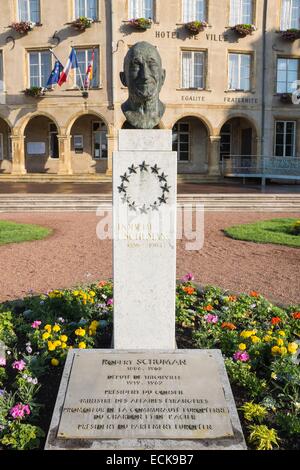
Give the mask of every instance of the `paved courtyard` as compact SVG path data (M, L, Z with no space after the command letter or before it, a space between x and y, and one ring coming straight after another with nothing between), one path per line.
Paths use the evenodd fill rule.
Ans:
M4 246L0 246L0 300L21 298L32 288L35 292L44 292L50 289L67 287L112 277L112 241L99 241L96 236L96 227L99 220L94 213L37 213L1 214L0 218L25 223L34 223L53 228L55 233L46 240ZM300 250L276 245L264 245L232 240L223 236L222 229L237 223L250 223L257 220L265 220L277 217L299 217L299 214L283 213L242 213L206 212L205 217L205 247L199 252L185 251L185 240L178 241L177 262L177 278L188 272L193 272L198 283L202 285L211 284L225 288L235 292L247 292L257 290L271 300L284 304L300 302L300 283L299 278Z

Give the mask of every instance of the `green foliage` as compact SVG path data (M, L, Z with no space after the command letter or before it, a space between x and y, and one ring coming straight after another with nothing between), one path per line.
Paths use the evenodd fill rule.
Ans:
M283 413L279 413L275 418L276 422L277 425L280 430L280 434L283 436L287 436L291 437L296 436L300 437L300 416L298 416L288 413L287 414Z
M0 313L0 341L4 341L3 342L6 346L10 346L14 344L16 341L16 335L14 331L13 319L12 312L8 311Z
M245 402L241 408L243 412L244 417L246 421L252 422L254 421L260 423L266 418L267 414L268 413L266 408L258 404L254 404L253 402Z
M230 357L225 360L226 369L229 377L232 382L233 383L246 389L248 394L250 398L262 398L266 391L267 384L265 379L260 379L255 373L251 371L251 367L249 364L245 364L234 362Z
M249 442L254 445L257 450L272 450L274 446L279 447L279 442L280 440L277 433L275 429L270 429L265 425L252 425L249 427L250 431Z
M298 220L292 224L290 231L293 235L300 235L300 220Z
M12 243L18 243L28 241L36 240L40 240L46 237L52 233L52 230L47 228L36 225L26 224L22 224L8 221L0 220L0 245ZM32 92L33 93L37 92L34 89Z
M15 402L15 396L12 392L8 392L4 390L0 396L0 425L6 425L7 421L8 414L10 410L13 406Z
M30 450L38 447L40 442L40 438L44 437L44 433L41 428L29 424L25 424L15 421L10 424L4 435L0 440L3 445L15 450Z
M267 221L262 221L251 224L238 225L228 228L224 232L225 234L234 239L254 242L259 243L267 243L284 245L294 247L300 247L300 237L291 233L291 224L292 224L298 221L295 219L274 219Z

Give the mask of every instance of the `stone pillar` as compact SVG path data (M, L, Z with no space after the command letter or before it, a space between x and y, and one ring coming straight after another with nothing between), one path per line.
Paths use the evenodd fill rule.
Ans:
M71 150L71 146L70 144L71 140L71 136L69 135L58 135L59 149L59 165L58 174L61 175L72 175L73 173L72 169Z
M210 146L209 157L208 168L208 172L210 176L219 176L221 175L220 168L220 145L221 137L219 136L210 136Z
M108 150L107 148L108 154L107 166L106 175L108 176L112 176L113 155L113 153L117 148L117 137L114 135L110 135L108 136L107 137L107 142Z
M23 175L27 173L25 166L25 150L24 145L25 141L25 137L21 135L11 135L12 147L12 174L15 175Z

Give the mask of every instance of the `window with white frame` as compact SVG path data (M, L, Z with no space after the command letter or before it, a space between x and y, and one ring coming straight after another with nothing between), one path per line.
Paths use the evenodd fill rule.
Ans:
M93 122L93 158L96 159L107 159L108 154L107 149L107 129L105 123L101 121L97 121Z
M46 87L48 80L52 70L52 54L48 51L30 51L29 54L29 81L30 87Z
M74 0L75 2L75 18L84 17L90 18L94 20L98 20L98 0Z
M76 87L83 88L84 83L89 64L92 60L93 50L94 49L91 48L87 49L76 49L76 52L79 69L74 69L75 83ZM90 86L92 88L97 88L99 85L99 49L95 47L94 51L93 72L93 77Z
M1 49L0 52L0 92L4 90L4 81L3 64L3 53Z
M296 152L295 153L296 141L296 121L276 121L275 126L275 156L280 157L294 157Z
M181 86L185 89L201 89L205 88L205 79L204 75L205 63L205 52L191 51L182 51L182 82Z
M229 25L234 26L238 24L253 24L253 0L230 0L230 20Z
M141 18L154 19L154 0L129 0L129 9L128 13L130 19L137 18Z
M173 151L177 152L178 160L180 162L188 162L190 159L190 124L187 122L180 122L175 124L173 128Z
M252 59L251 54L237 53L230 53L229 56L228 79L228 90L234 90L249 91L251 87L251 63Z
M4 159L4 155L3 140L3 135L4 134L0 133L0 161Z
M182 20L185 24L186 23L194 21L206 21L206 0L182 0Z
M289 29L300 29L300 0L281 0L281 15L280 28L283 32Z
M299 76L299 59L283 58L277 58L277 93L291 93L296 89L293 87L293 83L298 80Z
M18 17L19 21L29 21L35 23L40 23L40 0L18 0Z

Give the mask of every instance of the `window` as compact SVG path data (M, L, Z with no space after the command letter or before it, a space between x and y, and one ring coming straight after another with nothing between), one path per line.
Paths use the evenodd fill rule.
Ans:
M55 124L51 123L49 125L49 154L51 158L59 158L59 153L58 134L57 128Z
M48 51L33 51L29 53L29 75L30 79L29 82L31 87L46 87L48 80L52 70L52 54Z
M296 89L292 87L294 81L298 80L299 72L299 59L279 58L277 60L277 93L291 93Z
M0 161L4 159L4 155L3 142L3 135L1 132L0 137Z
M204 72L205 52L186 51L182 51L182 88L188 89L192 88L197 89L202 89L205 87L204 80Z
M3 54L1 50L0 51L0 92L4 90L4 81L3 64Z
M190 127L189 123L180 122L176 124L173 128L173 151L177 152L179 162L188 162L190 158Z
M94 20L98 20L98 0L75 0L75 18L84 17L90 18Z
M77 57L79 69L75 69L75 85L80 88L83 88L83 86L88 68L89 63L92 59L93 49L77 49L76 50ZM90 85L91 88L95 88L99 86L99 52L98 48L94 48L95 56L94 54L93 73L93 78Z
M100 121L98 122L93 122L93 158L96 159L107 159L107 131L105 123L104 123Z
M287 31L285 30L296 28L294 29L299 29L300 27L300 0L282 0L281 15L281 20L280 29L283 31Z
M19 21L30 21L34 23L40 23L40 1L38 0L18 0L18 11Z
M183 20L184 23L186 23L197 20L198 21L205 21L206 19L206 0L182 0Z
M229 55L229 71L228 90L234 90L249 91L251 83L251 54L231 53Z
M220 158L222 162L225 158L230 158L231 152L231 124L225 124L222 128L220 133L221 137L220 146Z
M253 24L253 0L230 0L230 21L229 25L234 26L238 24Z
M75 153L83 153L84 144L83 141L83 136L81 135L74 135L74 147Z
M129 0L129 17L130 19L135 18L148 18L153 19L154 15L153 0Z
M276 121L275 151L275 156L280 157L295 157L296 128L296 123L293 121Z

